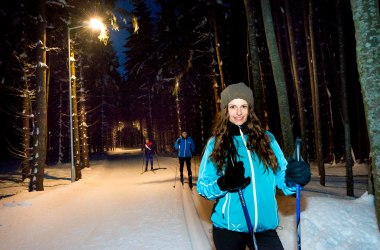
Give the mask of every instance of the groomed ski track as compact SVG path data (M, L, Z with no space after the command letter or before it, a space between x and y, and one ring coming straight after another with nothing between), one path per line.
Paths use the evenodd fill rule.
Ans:
M149 171L142 173L143 167L142 154L141 150L120 150L110 153L104 158L91 162L91 168L82 170L83 179L71 184L69 175L64 179L65 183L57 183L53 189L41 192L23 192L11 197L2 200L4 205L0 208L0 226L1 244L0 249L159 249L202 250L213 249L211 237L209 217L212 207L209 202L199 196L196 192L196 185L191 192L186 182L183 187L179 181L178 162L177 157L155 157L154 165L155 173ZM64 166L69 174L70 166ZM196 183L196 173L192 173L195 177L194 183Z
M209 223L203 225L200 219L199 213L202 211L202 208L196 208L194 200L199 198L193 196L197 196L196 191L196 187L191 191L186 183L182 190L182 197L184 212L186 220L186 223L190 237L192 246L192 249L212 249L211 237L209 234L210 230L208 230Z

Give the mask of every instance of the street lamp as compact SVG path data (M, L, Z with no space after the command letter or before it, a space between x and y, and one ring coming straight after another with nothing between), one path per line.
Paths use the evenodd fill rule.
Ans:
M69 83L69 101L70 131L70 147L71 153L70 151L71 159L71 181L74 182L75 180L74 156L74 151L73 130L73 121L72 117L73 117L72 90L72 85L71 64L70 66L72 60L73 61L76 59L72 58L71 59L70 37L70 33L72 30L81 28L85 27L89 27L93 29L94 30L101 30L101 31L105 30L105 26L99 19L93 18L88 21L89 22L84 22L83 25L72 27L68 27L68 34L67 32L68 40L68 61Z

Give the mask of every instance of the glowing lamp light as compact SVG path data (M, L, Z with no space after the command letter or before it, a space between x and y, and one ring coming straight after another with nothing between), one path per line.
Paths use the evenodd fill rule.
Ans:
M91 18L89 22L89 27L93 29L94 30L104 30L105 28L105 27L104 23L100 20L96 18Z

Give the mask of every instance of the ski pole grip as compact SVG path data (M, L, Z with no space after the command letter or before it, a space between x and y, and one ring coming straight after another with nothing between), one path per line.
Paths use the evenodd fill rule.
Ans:
M300 161L301 159L301 151L302 139L298 138L296 140L296 156L295 156L297 161Z

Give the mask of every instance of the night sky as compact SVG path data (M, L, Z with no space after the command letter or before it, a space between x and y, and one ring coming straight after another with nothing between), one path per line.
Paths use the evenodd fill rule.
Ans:
M125 61L126 61L123 47L126 41L129 36L129 34L126 30L121 27L119 31L113 30L110 31L110 38L112 42L112 44L116 51L120 65L118 69L121 75L125 75L124 65ZM129 0L119 0L116 5L119 9L120 8L131 11L130 10L133 8ZM157 8L154 0L148 0L150 1L146 1L149 5L152 11L153 15L157 12ZM118 23L119 21L121 25L123 21L118 15ZM128 23L125 25L129 25Z

